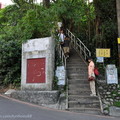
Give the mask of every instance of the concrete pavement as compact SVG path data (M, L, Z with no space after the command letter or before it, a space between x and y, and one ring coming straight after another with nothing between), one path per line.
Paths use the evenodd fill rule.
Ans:
M0 120L118 120L118 118L106 116L91 115L87 114L79 113L74 113L65 111L55 110L43 107L29 103L24 102L7 97L3 95L0 95Z

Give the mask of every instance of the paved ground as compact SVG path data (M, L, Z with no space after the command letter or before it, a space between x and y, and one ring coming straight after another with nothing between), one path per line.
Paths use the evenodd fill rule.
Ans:
M23 102L13 99L6 97L2 95L0 95L0 120L118 120L118 118L111 117L105 116L99 116L84 114L75 113L62 111L50 109L28 103Z

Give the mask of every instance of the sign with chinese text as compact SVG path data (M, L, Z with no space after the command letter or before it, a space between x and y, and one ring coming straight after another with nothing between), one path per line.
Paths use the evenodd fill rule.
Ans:
M61 85L65 85L65 70L64 66L58 66L56 71L56 75L58 79L58 83L56 84Z
M97 58L96 62L101 63L105 62L104 61L104 57L97 57Z
M107 65L106 70L107 84L118 84L118 76L117 69L115 65Z
M118 38L118 44L120 44L120 38Z
M96 51L96 57L110 57L110 49L97 48Z

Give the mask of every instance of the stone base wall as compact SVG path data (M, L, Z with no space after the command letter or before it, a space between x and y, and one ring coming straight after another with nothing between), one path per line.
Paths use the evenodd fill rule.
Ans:
M9 95L13 98L18 99L23 101L32 103L40 105L43 104L56 104L58 100L59 96L59 92L57 91L16 91L10 94L12 95Z
M23 101L28 102L42 106L55 109L65 110L66 108L66 97L65 93L60 94L60 92L58 91L31 91L25 90L27 91L20 90L22 91L13 91L9 96L13 98L18 99Z
M114 102L120 102L120 84L106 84L106 81L104 80L97 80L97 86L98 92L100 96L102 104L103 112L104 114L109 115L110 115L110 111L109 108L114 105Z

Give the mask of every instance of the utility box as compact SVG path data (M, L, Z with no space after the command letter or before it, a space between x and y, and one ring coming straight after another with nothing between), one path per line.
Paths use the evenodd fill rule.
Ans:
M111 65L107 65L106 68L106 74L107 84L118 84L118 76L117 69L115 65L109 64Z
M54 54L54 39L52 37L49 37L45 38L41 38L28 40L27 42L22 45L22 66L21 89L24 90L52 90L52 84L54 76Z

